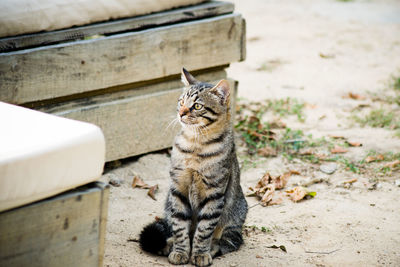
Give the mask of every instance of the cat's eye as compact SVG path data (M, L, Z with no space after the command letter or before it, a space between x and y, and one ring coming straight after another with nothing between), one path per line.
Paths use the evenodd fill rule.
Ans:
M195 103L194 105L194 109L198 110L202 108L204 106L198 103Z

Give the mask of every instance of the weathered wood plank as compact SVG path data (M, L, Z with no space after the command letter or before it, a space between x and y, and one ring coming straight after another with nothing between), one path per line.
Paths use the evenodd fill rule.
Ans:
M182 91L182 84L179 80L158 84L112 94L104 96L93 97L85 100L75 101L51 107L40 108L39 110L69 118L93 123L99 126L102 130L105 136L106 142L106 160L110 161L166 148L171 146L174 137L179 129L179 125L170 124L176 117L176 110L177 100ZM221 71L200 75L196 77L203 81L211 81L215 82L226 77L225 71ZM233 89L236 85L231 81Z
M179 73L182 66L192 69L200 69L227 64L243 59L243 36L242 17L237 14L230 14L196 21L188 22L136 32L130 32L92 40L80 41L75 42L0 54L0 100L16 104L47 99L80 93L123 84L160 78Z
M52 198L15 209L0 213L0 266L99 266L103 256L99 254L99 242L101 223L101 204L108 201L108 187L100 187L94 183L76 190L67 192ZM107 190L106 194L101 193Z
M145 29L151 27L155 27L184 21L188 21L225 14L232 13L234 9L234 5L232 3L216 1L212 1L197 5L170 10L153 14L129 18L94 24L62 30L23 35L10 37L0 38L0 53L18 50L69 41L78 40L97 35L109 35L117 33Z
M105 243L106 229L108 214L108 210L109 196L110 190L109 188L110 186L100 182L97 182L96 185L97 187L101 188L101 195L102 193L101 199L100 212L99 233L99 262L98 266L101 267L103 266L104 257L105 249Z

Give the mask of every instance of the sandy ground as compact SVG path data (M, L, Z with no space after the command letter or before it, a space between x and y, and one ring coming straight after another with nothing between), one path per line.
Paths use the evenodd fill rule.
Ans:
M362 143L363 147L351 148L348 154L356 159L361 159L368 150L400 152L400 138L395 138L392 131L379 128L362 128L350 122L347 118L359 101L341 98L349 92L364 95L368 92L382 92L392 75L400 75L400 1L356 1L346 2L331 0L285 0L277 1L257 0L243 1L236 0L236 11L243 14L247 22L247 58L245 62L231 64L228 74L240 82L239 97L252 100L275 99L291 96L311 104L305 109L307 120L301 123L292 118L282 119L292 128L300 129L315 136L340 135ZM309 189L318 193L315 198L295 203L287 199L280 205L264 207L257 205L257 198L247 197L250 207L246 223L245 244L238 251L213 260L215 266L400 266L400 188L393 183L400 178L398 174L378 177L376 189L370 190L371 178L364 174L355 174L341 167L331 175L320 172L318 166L298 161L289 162L280 156L263 161L253 168L246 168L242 173L242 186L246 192L267 171L276 175L295 169L301 172L289 180L288 189L310 178L321 178L327 182L309 185ZM167 258L149 255L141 251L136 240L142 227L162 214L163 204L168 187L169 156L166 152L150 154L124 162L120 167L108 170L102 178L103 181L116 180L122 184L118 187L111 187L105 256L105 266L169 266ZM131 181L136 173L151 185L158 184L160 188L155 201L148 196L146 190L131 189ZM347 188L342 186L342 182L357 177L356 182ZM285 246L287 252L270 246Z

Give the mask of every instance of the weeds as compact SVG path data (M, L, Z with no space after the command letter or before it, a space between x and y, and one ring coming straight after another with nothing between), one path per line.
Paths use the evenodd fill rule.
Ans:
M363 127L368 126L375 128L384 128L392 130L396 130L395 136L400 137L400 77L393 76L388 83L389 84L387 89L375 94L370 93L371 99L375 102L380 102L380 107L370 109L369 112L363 115L360 115L353 113L351 117L352 119Z
M354 120L360 124L360 125L365 126L367 125L371 127L380 128L385 128L396 129L400 127L400 122L395 119L395 115L393 112L384 110L385 109L379 108L381 109L377 109L371 110L369 114L368 114L364 117L354 116Z

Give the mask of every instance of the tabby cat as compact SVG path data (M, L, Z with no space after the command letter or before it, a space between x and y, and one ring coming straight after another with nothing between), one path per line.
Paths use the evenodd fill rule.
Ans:
M143 250L168 256L169 262L173 264L186 264L190 261L197 266L211 266L213 257L237 250L243 242L242 235L242 226L245 220L247 212L247 204L240 186L240 172L236 155L235 149L230 110L230 89L227 80L222 80L215 86L210 84L197 81L190 73L183 68L181 77L185 87L183 93L179 99L177 108L179 120L182 126L181 132L177 135L172 149L170 174L171 180L165 207L165 217L146 226L140 234L140 244Z

